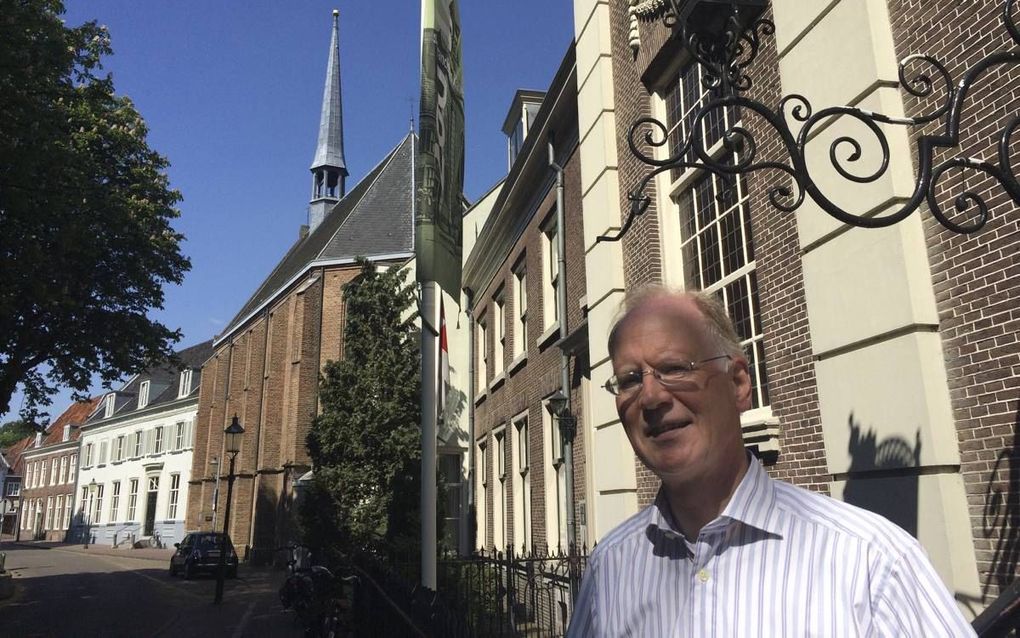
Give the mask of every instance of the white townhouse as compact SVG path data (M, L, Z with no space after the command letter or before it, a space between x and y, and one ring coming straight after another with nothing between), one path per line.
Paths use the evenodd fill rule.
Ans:
M118 391L108 393L82 428L77 489L78 498L72 537L78 541L115 546L138 543L155 546L169 546L183 538L192 458L194 427L202 365L211 354L211 340L177 352L183 368L179 370L167 367L156 368L134 376Z

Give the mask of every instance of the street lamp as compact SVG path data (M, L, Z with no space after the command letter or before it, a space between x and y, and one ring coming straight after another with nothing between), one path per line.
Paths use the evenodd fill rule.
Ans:
M766 187L770 205L786 213L797 211L808 197L828 214L846 225L874 228L887 227L904 220L925 203L937 222L954 233L973 233L984 227L990 217L989 197L962 184L956 188L947 184L950 173L972 171L994 180L1016 204L1020 204L1015 136L1020 132L1020 115L1011 116L997 135L995 158L983 159L968 156L961 146L961 115L973 86L993 71L1005 73L1020 66L1020 54L1013 50L992 51L956 78L949 71L950 66L926 54L912 54L899 62L898 76L901 89L920 101L945 93L941 104L935 104L916 117L890 116L851 106L834 106L816 110L804 95L788 94L770 106L746 96L753 83L748 70L762 47L763 38L775 34L775 24L761 17L767 0L670 0L653 4L641 15L660 16L689 57L702 68L703 84L710 92L709 99L689 116L687 139L676 140L668 126L654 117L642 117L632 122L626 138L632 155L652 169L629 193L630 211L619 231L597 237L598 241L619 241L651 204L650 188L659 174L686 169L709 172L728 184L738 175L764 171L785 179ZM828 144L829 165L845 180L860 184L875 183L889 173L891 153L887 134L878 124L921 130L930 125L931 132L915 136L917 170L912 193L892 213L875 216L866 211L850 212L827 196L818 185L806 150L819 131L835 119L846 117L864 126L881 151L876 171L860 175L863 144L850 136L840 136ZM726 152L722 157L709 153L714 141L703 136L704 122L726 122L725 113L738 113L763 125L754 131L739 123L730 123L720 137ZM1012 14L1018 0L1003 0L1002 23L1014 48L1020 44L1020 30ZM774 135L785 158L759 158L763 134ZM666 158L655 152L663 147L670 151ZM943 192L953 196L949 206Z
M561 440L567 443L572 442L576 434L576 418L571 412L568 406L568 397L564 394L562 390L559 390L547 400L549 412L556 418L561 436Z
M90 543L91 529L92 505L94 501L94 494L97 488L97 483L94 476L87 486L88 492L88 500L86 503L83 496L82 510L83 510L82 522L84 527L83 534L83 541L84 549L88 549Z
M234 470L236 457L241 448L242 437L245 431L239 422L238 416L235 414L230 425L224 430L225 452L230 458L229 472L227 477L228 487L223 523L223 540L220 550L217 571L217 577L214 603L218 604L222 602L224 583L224 577L227 548L228 529L229 525L232 490L235 478Z

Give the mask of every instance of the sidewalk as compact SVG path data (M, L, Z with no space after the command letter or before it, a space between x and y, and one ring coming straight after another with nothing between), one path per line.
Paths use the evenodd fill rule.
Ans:
M171 549L143 548L139 549L127 548L115 548L103 545L89 545L86 549L85 545L50 541L22 541L16 542L4 541L2 547L17 547L41 549L57 549L88 554L108 555L122 557L159 561L168 563L175 550Z

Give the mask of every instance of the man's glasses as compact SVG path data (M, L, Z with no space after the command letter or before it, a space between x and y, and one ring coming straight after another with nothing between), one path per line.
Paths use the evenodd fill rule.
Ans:
M636 393L642 386L644 376L650 374L664 387L668 389L678 389L683 385L691 380L695 372L707 363L721 359L731 359L731 355L721 355L694 362L680 362L670 363L662 369L655 369L637 370L613 376L604 384L605 389L615 396L625 396Z

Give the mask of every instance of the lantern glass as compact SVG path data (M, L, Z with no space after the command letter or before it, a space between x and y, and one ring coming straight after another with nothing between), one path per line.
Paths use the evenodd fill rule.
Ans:
M568 399L561 390L559 390L548 399L548 407L550 412L555 416L561 415L566 408Z
M232 420L231 424L224 430L225 434L225 449L228 454L235 455L239 453L241 446L241 439L244 433L244 429L240 424L237 416L235 415Z

